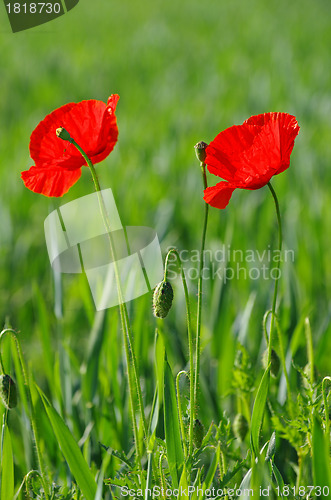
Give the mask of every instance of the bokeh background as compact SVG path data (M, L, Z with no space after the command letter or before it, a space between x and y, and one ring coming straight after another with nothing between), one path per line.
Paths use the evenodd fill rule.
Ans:
M66 348L77 378L90 340L95 312L84 277L62 275L62 284L55 280L50 267L43 232L44 219L54 208L94 190L88 170L84 170L81 180L61 199L49 199L26 190L19 173L32 165L29 155L29 136L40 120L54 109L68 102L92 99L106 100L112 92L121 95L117 110L119 139L114 151L97 169L102 187L112 187L123 224L151 226L157 230L163 251L171 245L192 251L200 248L204 206L201 173L193 148L199 140L210 141L222 130L253 115L270 111L282 111L295 115L301 128L287 171L272 180L278 195L283 219L285 247L295 251L295 260L283 266L283 277L280 289L280 319L289 341L295 336L295 354L302 367L306 362L303 320L308 314L312 326L317 367L322 375L330 374L331 249L331 18L330 1L240 0L227 1L219 0L164 2L160 0L91 2L80 0L78 6L64 16L37 28L16 34L11 33L4 7L0 9L0 75L0 259L0 323L8 322L21 332L25 355L39 384L47 391L53 370L46 363L57 364L59 338ZM247 347L253 363L258 362L263 347L262 319L272 300L273 282L240 279L223 282L219 279L206 281L204 290L203 353L204 380L214 394L226 395L237 338ZM272 198L267 187L254 192L236 190L227 210L210 209L206 248L216 250L225 244L234 249L263 250L277 245L277 227ZM175 285L175 303L165 327L168 353L174 372L182 369L187 360L184 302L180 282ZM131 304L130 314L135 317L137 350L143 378L150 377L155 323L150 311L151 297L145 296ZM203 419L215 418L222 409L221 397L209 400ZM76 392L67 388L67 413L73 412L69 396ZM194 279L190 284L192 304L196 299L196 283ZM110 325L118 313L111 310L107 314ZM213 186L218 180L209 174L208 183ZM105 339L102 349L110 347Z

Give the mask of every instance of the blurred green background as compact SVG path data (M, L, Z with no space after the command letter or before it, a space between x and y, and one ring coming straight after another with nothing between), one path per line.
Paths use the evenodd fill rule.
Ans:
M112 187L123 224L151 226L157 230L164 251L171 245L191 251L200 247L204 205L201 174L193 147L198 140L210 141L222 130L234 124L239 124L252 115L270 111L282 111L295 115L301 128L287 171L272 181L278 195L283 219L285 247L295 251L295 260L284 266L280 294L280 315L283 328L289 339L305 314L310 316L314 338L317 367L322 374L329 374L331 350L330 326L331 304L331 189L331 22L330 1L236 0L163 2L159 0L91 2L80 0L78 6L65 15L43 26L12 35L3 7L1 14L0 184L1 188L0 211L0 321L4 324L7 317L14 328L21 330L25 354L34 371L38 383L44 384L45 368L39 361L43 351L38 293L42 295L54 350L60 322L62 335L77 357L78 364L83 361L94 312L83 277L62 277L63 319L55 316L56 289L46 250L43 228L44 218L56 207L93 191L92 181L86 168L80 181L61 199L49 199L31 192L24 187L19 173L32 165L28 148L30 134L47 113L68 102L94 98L105 101L112 92L120 95L117 111L119 139L114 151L97 169L102 187ZM263 347L262 320L265 310L271 306L273 282L238 279L223 284L220 280L206 281L204 293L203 343L205 376L212 386L226 394L236 337L246 346L253 360L257 359ZM210 209L206 248L215 250L226 244L235 249L264 251L277 245L277 228L273 203L268 188L253 192L236 190L227 210ZM187 361L184 304L179 281L174 305L167 324L169 356L175 372ZM153 344L155 322L149 311L152 298L148 296L131 303L132 312L140 317L138 352L143 374L150 374L149 354ZM302 366L306 363L303 332L297 351ZM190 283L192 303L196 298L196 284ZM216 184L217 178L209 174L209 185ZM110 319L118 313L109 310Z

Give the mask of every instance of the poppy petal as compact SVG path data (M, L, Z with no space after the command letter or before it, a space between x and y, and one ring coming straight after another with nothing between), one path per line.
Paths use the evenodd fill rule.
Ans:
M254 133L250 127L237 126L235 125L219 133L206 149L206 162L209 172L222 178L228 181L242 182L245 180L241 170L244 153L252 146L254 139Z
M222 181L212 187L209 187L204 190L204 200L210 205L216 208L223 209L227 206L234 190L237 187L233 187L229 182Z
M98 163L108 156L117 141L118 133L115 112L117 102L119 98L116 94L109 98L107 106L103 101L87 100L77 103L70 103L55 110L47 116L39 124L31 135L30 146L30 155L37 165L58 166L73 169L86 164L81 155L73 145L56 137L56 129L63 126L87 154L93 163Z
M218 134L206 149L206 163L210 172L224 179L240 188L249 189L259 189L268 183L273 175L279 174L289 167L291 153L293 149L295 138L300 130L295 117L286 113L267 113L251 117L240 126L233 126Z
M286 113L265 113L265 114L254 116L243 123L254 127L259 127L259 131L256 135L252 149L252 156L259 157L260 161L264 158L265 167L264 172L268 178L267 183L272 176L281 173L289 167L290 163L290 158L294 145L294 141L299 132L300 128L295 117ZM261 167L258 170L259 174L262 174Z
M66 193L70 188L81 176L81 167L70 171L60 167L42 167L32 166L29 170L20 173L26 187L34 192L49 196L59 197Z

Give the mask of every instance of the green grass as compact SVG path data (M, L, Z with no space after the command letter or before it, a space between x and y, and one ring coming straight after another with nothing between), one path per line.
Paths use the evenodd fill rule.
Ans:
M276 430L276 443L272 463L287 485L329 483L328 442L322 431L325 415L320 383L330 372L331 221L331 141L331 75L329 69L331 34L329 2L321 0L286 3L276 0L181 2L100 2L93 5L84 0L64 17L30 31L12 34L2 8L1 19L0 182L0 321L19 331L29 375L46 472L58 486L71 488L75 471L65 462L49 418L33 382L42 389L51 404L67 425L97 481L106 478L121 482L120 473L132 466L133 439L128 394L128 380L117 308L96 314L85 277L61 275L62 282L54 282L44 241L43 224L49 211L94 190L88 170L63 199L49 199L26 190L19 173L32 165L28 148L30 133L47 113L67 102L93 98L104 100L113 92L121 95L117 109L119 141L111 155L97 169L103 187L112 187L123 224L151 226L157 230L164 255L170 246L192 253L199 249L203 220L202 179L193 147L198 140L211 141L218 132L255 114L270 111L284 111L296 115L301 128L291 159L291 168L272 181L279 199L284 228L285 248L294 250L294 261L284 264L279 296L279 326L288 363L293 408L283 408L284 380L272 380L259 445L265 444ZM265 345L262 323L265 311L272 306L273 281L241 279L224 282L219 279L205 280L203 293L201 390L199 417L206 431L215 423L203 443L204 451L195 450L194 460L203 468L195 484L225 482L250 447L248 435L242 444L235 440L230 425L239 411L249 419L263 373L261 358ZM206 247L214 253L226 244L233 250L263 250L277 246L277 227L272 197L266 187L258 191L236 191L226 211L210 210ZM37 467L24 384L15 349L4 339L1 352L5 368L17 382L20 403L10 412L3 432L6 481L1 487L11 491L11 455L13 463L15 493L27 473ZM149 418L157 383L164 379L160 352L155 353L155 322L151 309L152 298L148 294L128 304L146 409ZM180 279L172 281L176 296L168 317L159 328L173 376L188 366L184 295ZM145 479L170 444L163 442L167 431L160 387L154 418L155 457L144 460ZM308 361L304 318L310 317L316 378L311 387L302 372ZM249 475L251 484L268 483L270 463L259 461ZM252 464L245 463L227 483L239 485ZM190 463L176 474L179 483L191 485ZM194 320L196 313L197 280L188 280ZM188 380L181 376L182 406L185 410L189 395ZM296 424L284 426L282 412ZM242 346L242 361L238 362L238 340ZM31 485L37 491L40 484L34 475ZM100 498L110 498L108 485ZM216 178L208 175L208 185L216 184ZM171 481L163 469L163 481ZM138 479L132 472L132 488Z

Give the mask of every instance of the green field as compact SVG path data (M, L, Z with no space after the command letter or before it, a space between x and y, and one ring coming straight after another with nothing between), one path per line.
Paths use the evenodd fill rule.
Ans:
M286 485L292 486L330 486L329 435L325 417L328 412L328 385L323 393L321 381L331 374L331 256L331 71L330 66L331 12L328 0L286 2L282 0L178 2L89 2L83 0L67 14L39 27L12 35L3 7L0 14L0 131L0 259L0 322L18 331L28 372L39 433L39 444L49 486L53 483L63 489L49 498L84 498L72 484L80 481L66 462L34 381L64 420L97 481L110 478L110 482L131 481L135 488L152 467L154 485L163 477L170 489L175 483L168 473L169 451L166 447L163 463L160 456L165 437L163 403L155 414L156 438L152 456L164 466L159 478L143 445L138 411L143 472L135 474L135 453L128 392L128 377L118 308L96 313L86 279L81 275L64 275L54 280L45 245L43 220L58 206L94 191L87 167L78 183L61 199L47 198L25 189L19 173L33 164L29 156L29 138L34 128L50 112L66 103L90 99L106 100L112 92L121 95L116 112L120 139L109 157L96 167L103 188L111 187L124 225L153 227L157 231L164 256L171 246L191 257L200 249L204 212L202 177L193 146L200 140L208 143L221 131L254 115L275 110L295 115L301 128L292 154L290 169L271 180L278 196L283 221L284 247L295 256L283 264L278 300L278 318L292 393L286 398L284 376L272 379L260 439L261 448L277 431L273 462ZM186 464L187 483L211 477L210 485L219 486L238 464L242 465L225 486L240 485L251 464L249 432L242 443L234 437L232 425L237 413L242 411L249 422L263 371L261 356L266 346L263 331L263 315L272 306L273 279L245 279L254 263L243 262L240 277L225 281L218 276L204 280L202 308L200 401L198 415L206 433L212 422L218 427ZM217 262L214 257L220 249L260 252L277 248L277 222L269 190L265 187L256 191L236 190L226 210L210 209L206 245L209 255L205 263L212 277L215 266L235 268L237 262ZM157 381L155 338L162 339L173 376L189 367L185 304L180 278L172 281L175 296L172 309L164 321L153 318L151 293L128 304L146 416L150 417ZM14 482L16 493L27 472L38 469L27 395L15 345L7 336L0 346L4 367L18 385L18 406L9 412L2 432L6 441L3 453L1 499L6 500ZM260 461L253 469L251 485L279 485ZM306 318L310 321L315 373L313 386L301 373L312 355ZM195 332L197 301L197 278L188 280ZM46 498L37 479L29 482L30 498ZM106 484L97 498L121 498L119 490ZM188 385L181 377L180 396L184 413L189 398ZM196 260L185 265L188 273L198 266ZM217 178L208 174L208 185L215 185ZM242 362L238 363L238 349L242 351ZM10 432L12 453L7 443ZM176 471L183 479L182 467Z

